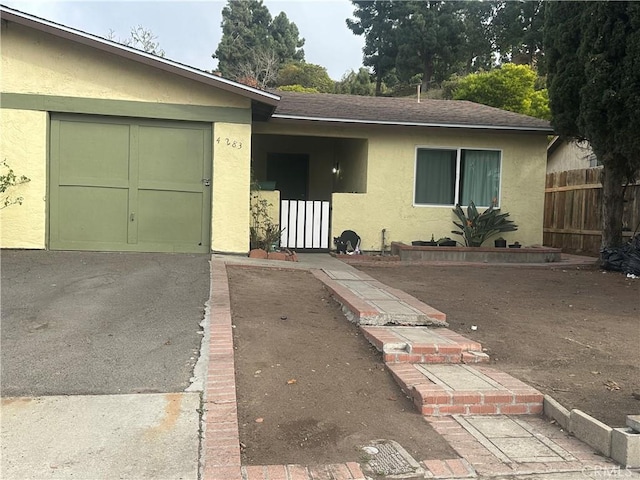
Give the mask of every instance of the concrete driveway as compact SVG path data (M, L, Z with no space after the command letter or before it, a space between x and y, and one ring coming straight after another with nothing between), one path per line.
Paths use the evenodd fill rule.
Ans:
M0 382L2 386L2 478L197 478L200 394L183 392L189 387L203 338L201 324L209 294L209 255L26 251L2 251Z

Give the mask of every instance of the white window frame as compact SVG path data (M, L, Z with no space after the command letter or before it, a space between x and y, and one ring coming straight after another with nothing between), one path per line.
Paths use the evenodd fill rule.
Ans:
M500 209L503 177L503 150L498 148L474 147L452 147L423 145L419 145L415 147L414 164L412 203L414 207L439 207L448 208L455 207L459 202L460 196L461 162L462 150L474 150L499 152L499 165L500 173L497 205L494 205L494 209ZM417 176L418 154L419 150L437 150L456 151L456 166L454 190L454 204L430 204L416 203L416 184ZM485 209L491 206L478 206L479 209ZM461 207L467 207L467 205L461 205Z

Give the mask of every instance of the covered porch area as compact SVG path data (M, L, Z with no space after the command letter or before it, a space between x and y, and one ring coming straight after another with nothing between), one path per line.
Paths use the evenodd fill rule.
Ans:
M332 230L332 203L335 194L365 194L367 190L368 142L366 138L354 138L264 133L254 133L252 137L251 168L254 186L258 186L260 196L271 204L270 214L281 230L280 247L306 251L328 251L332 246L331 236L341 234Z

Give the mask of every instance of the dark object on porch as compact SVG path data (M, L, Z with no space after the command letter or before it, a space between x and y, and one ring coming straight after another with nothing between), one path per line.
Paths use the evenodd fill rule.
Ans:
M456 241L448 237L443 237L437 241L437 245L443 247L454 247L458 244L457 243Z
M494 241L494 244L495 248L506 248L507 246L507 242L504 238L500 237Z
M342 254L361 254L360 249L361 239L359 235L355 232L351 230L346 230L338 237L334 237L333 240L337 250L337 253Z
M602 269L614 271L619 271L627 274L640 275L640 234L637 234L628 242L620 247L601 249Z

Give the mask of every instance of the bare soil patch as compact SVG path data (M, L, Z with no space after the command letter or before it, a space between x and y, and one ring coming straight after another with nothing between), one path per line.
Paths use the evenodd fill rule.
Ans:
M567 408L578 408L612 427L625 426L626 414L640 414L640 352L640 280L627 278L622 274L581 267L447 266L388 264L372 266L356 265L359 269L388 285L402 290L445 313L451 329L469 338L480 341L490 356L492 365L552 396Z
M384 439L396 441L418 460L456 457L455 452L422 418L385 369L380 355L363 337L356 326L348 322L323 285L309 272L227 266L230 290L234 338L240 439L243 444L242 460L245 465L338 463L363 460L362 446L373 440Z

